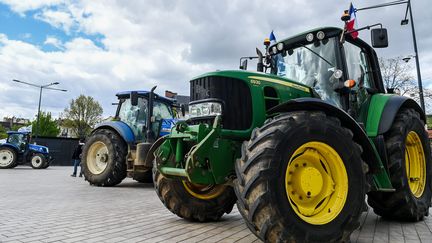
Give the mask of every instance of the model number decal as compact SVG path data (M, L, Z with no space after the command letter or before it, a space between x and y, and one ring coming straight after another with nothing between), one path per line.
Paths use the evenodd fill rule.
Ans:
M252 79L251 81L250 79L251 84L254 85L260 85L261 83L261 81Z

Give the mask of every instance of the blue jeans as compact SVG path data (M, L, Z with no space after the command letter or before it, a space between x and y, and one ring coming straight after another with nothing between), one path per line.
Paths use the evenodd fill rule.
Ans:
M82 174L81 160L77 159L76 159L72 161L75 163L74 164L74 168L73 175L76 175L77 173L77 168L79 164L80 166L80 174Z

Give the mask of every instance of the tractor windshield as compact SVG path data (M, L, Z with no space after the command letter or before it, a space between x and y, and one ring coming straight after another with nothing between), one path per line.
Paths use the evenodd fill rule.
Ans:
M16 146L21 150L24 150L26 145L28 141L27 140L27 136L26 134L16 133L11 133L13 134L9 134L9 136L7 142Z
M299 82L311 87L319 94L321 98L337 106L340 106L340 102L338 93L334 91L334 86L338 79L334 78L333 74L336 69L336 65L335 38L329 38L309 44L291 49L287 49L281 54L274 55L272 58L276 68L273 72L280 76Z
M122 121L128 125L133 131L137 141L144 140L145 136L145 131L147 127L148 106L148 102L146 98L140 97L138 100L138 106L131 106L131 99L126 99L120 100L120 107L118 115L118 119ZM172 110L170 106L162 102L155 100L153 104L153 116L155 117L155 121L159 121L163 119L172 119L173 115ZM159 127L157 126L158 122L156 122L152 124L151 123L153 132L156 134Z

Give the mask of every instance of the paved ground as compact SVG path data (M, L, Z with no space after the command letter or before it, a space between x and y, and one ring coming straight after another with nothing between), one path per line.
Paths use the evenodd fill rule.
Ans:
M222 221L217 223L191 223L180 219L164 208L154 192L151 184L140 184L128 179L118 186L113 188L99 188L90 186L80 178L70 178L71 167L51 167L46 170L33 170L29 167L19 167L12 170L0 170L0 242L184 242L260 242L247 228L237 210L228 215L224 216ZM384 221L370 211L362 215L362 227L353 234L351 238L352 242L432 242L432 217L428 217L425 221L417 223L404 223Z

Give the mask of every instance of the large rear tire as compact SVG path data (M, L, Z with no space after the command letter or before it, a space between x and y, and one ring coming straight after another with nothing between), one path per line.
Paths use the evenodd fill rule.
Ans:
M162 175L154 166L153 168L155 189L157 194L168 210L182 218L192 221L206 222L207 221L217 221L226 213L230 213L236 201L236 197L232 188L232 187L224 185L199 185L177 179L169 179Z
M342 127L340 122L337 118L328 116L321 112L302 111L285 113L267 121L262 127L254 130L250 140L242 144L242 157L236 161L236 173L235 190L238 199L237 204L239 210L251 231L264 242L332 242L349 241L350 234L360 225L359 218L366 206L365 201L365 196L367 185L365 177L368 168L361 158L362 148L353 141L353 134L349 129Z
M422 220L428 214L431 203L432 189L432 166L430 146L427 134L424 128L424 123L420 118L419 113L412 109L403 109L397 115L389 131L385 134L386 146L389 162L390 177L393 187L397 190L394 192L370 192L368 195L368 203L373 208L375 213L386 218L414 221Z
M17 160L17 155L16 151L11 148L7 147L1 147L0 150L0 169L7 169L16 167L18 165Z
M91 185L100 186L113 186L119 184L127 175L126 161L127 149L127 145L117 133L108 129L101 129L94 132L88 139L83 149L82 160L82 167L85 178Z

